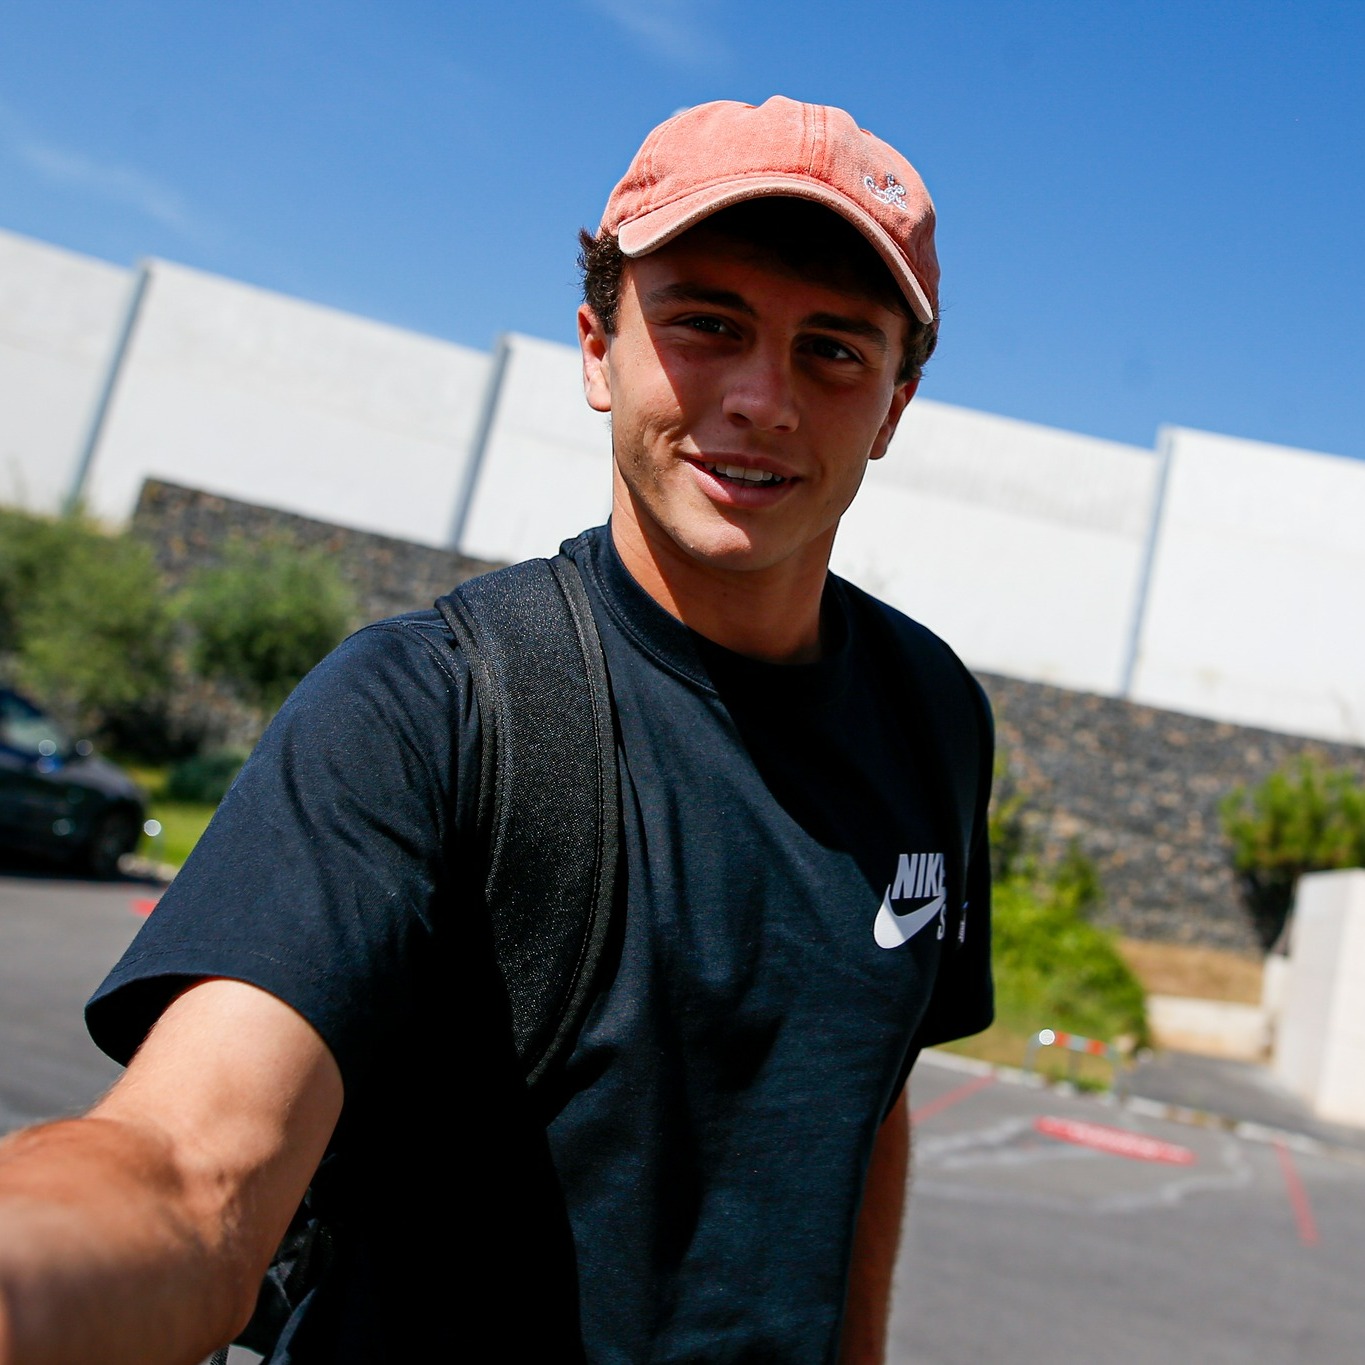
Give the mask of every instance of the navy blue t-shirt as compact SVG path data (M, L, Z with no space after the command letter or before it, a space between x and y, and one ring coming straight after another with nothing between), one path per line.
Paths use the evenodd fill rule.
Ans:
M341 1066L346 1106L317 1188L345 1248L327 1298L301 1325L289 1359L384 1360L462 1342L476 1318L508 1355L602 1362L834 1360L854 1226L873 1136L919 1047L984 1027L990 1016L985 841L975 843L967 912L951 900L949 820L916 716L834 578L824 600L825 657L809 666L764 665L709 644L660 608L633 582L602 529L574 543L606 654L619 730L625 864L622 931L600 991L565 1066L536 1108L521 1086L478 895L482 879L472 840L478 776L478 714L467 674L434 611L380 623L357 633L306 679L267 733L190 861L89 1008L95 1040L125 1059L181 983L209 975L248 979L287 1001L317 1027ZM451 1258L422 1255L433 1235Z

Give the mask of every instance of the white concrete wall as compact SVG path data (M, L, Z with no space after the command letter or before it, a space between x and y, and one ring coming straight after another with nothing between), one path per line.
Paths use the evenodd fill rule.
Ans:
M887 458L874 466L840 533L834 568L943 633L973 666L1109 693L1118 689L1158 468L1156 457L1147 451L918 399L911 406ZM604 518L609 508L609 423L584 403L576 349L513 335L462 542L467 553L494 560L551 553L566 534Z
M970 665L1007 675L1109 694L1119 689L1159 466L1152 452L916 398L907 410L886 458L871 466L863 488L840 528L833 567L944 636Z
M1359 628L1365 573L1365 463L1179 429L1164 430L1159 453L916 399L886 459L873 466L835 545L835 568L940 631L974 667L1099 693L1126 695L1157 706L1295 733L1365 743L1365 631ZM464 550L494 560L552 552L562 538L604 518L609 507L609 424L583 402L576 350L530 337L507 336L502 359L163 262L154 261L83 493L94 512L115 521L128 515L147 476L428 544L449 545L460 522ZM0 499L53 511L68 493L133 289L134 273L0 232Z
M511 333L499 343L506 350L491 424L461 539L461 549L478 558L513 561L537 555L552 555L565 538L605 520L610 510L611 471L609 418L590 409L584 398L578 350L574 348Z
M481 353L160 261L154 263L85 491L91 510L115 521L130 515L145 477L159 478L353 527L436 545L448 544L452 514L490 361Z
M121 325L133 280L133 272L0 230L0 501L48 512L58 510L70 492L91 416Z
M1326 1120L1365 1126L1365 991L1360 988L1365 979L1365 870L1308 874L1300 879L1296 899L1287 979L1276 1031L1274 1067L1277 1076Z
M1365 744L1365 463L1183 429L1164 430L1171 460L1132 692L1133 699L1161 707L1295 733Z

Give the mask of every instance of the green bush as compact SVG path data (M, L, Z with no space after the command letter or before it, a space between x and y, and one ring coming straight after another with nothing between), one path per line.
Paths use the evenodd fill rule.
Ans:
M1292 903L1299 876L1306 872L1365 866L1365 789L1359 776L1348 769L1330 769L1314 756L1304 755L1296 763L1280 769L1255 788L1236 787L1220 804L1220 814L1245 904L1263 946L1270 947L1280 935Z
M0 508L0 651L12 654L20 649L19 615L21 604L29 600L50 566L61 563L64 543L72 534L72 523L39 517L12 508Z
M988 829L992 879L998 883L1013 875L1030 873L1036 865L1036 850L1026 825L1026 796L1015 780L1003 746L996 750L991 799L988 815Z
M1117 950L1113 935L1091 922L1103 907L1103 887L1097 866L1074 839L1059 858L1045 860L1030 826L1028 796L1013 777L1003 751L998 751L990 818L993 883L993 951L998 1021L1010 1033L1031 1034L1046 1026L1108 1041L1126 1036L1142 1046L1148 1037L1143 989Z
M193 626L192 663L200 675L220 683L247 704L264 712L273 711L308 671L346 635L354 613L354 604L332 562L321 552L300 549L290 541L276 539L253 545L239 540L229 543L221 566L200 571L187 587L182 606L184 617Z
M173 765L167 774L162 795L170 802L216 805L220 802L248 756L239 750L217 750L193 756Z
M1104 898L1102 882L1096 864L1082 849L1079 841L1073 839L1060 859L1048 870L1047 877L1052 900L1059 906L1084 919L1090 919L1102 908Z
M1002 1023L1028 1034L1046 1026L1109 1041L1126 1035L1140 1045L1148 1041L1143 989L1118 952L1111 934L1085 920L1068 893L1013 877L996 886L993 895L993 949L998 1015Z
M108 730L122 716L159 704L168 693L172 672L172 622L151 550L126 535L109 535L79 515L54 519L9 510L0 515L0 638L13 656L18 684L85 730Z

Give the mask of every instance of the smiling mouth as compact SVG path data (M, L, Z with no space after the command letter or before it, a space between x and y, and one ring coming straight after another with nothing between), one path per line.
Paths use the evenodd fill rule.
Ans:
M743 486L777 486L787 483L789 479L771 472L736 465L720 464L698 461L702 468L723 481Z

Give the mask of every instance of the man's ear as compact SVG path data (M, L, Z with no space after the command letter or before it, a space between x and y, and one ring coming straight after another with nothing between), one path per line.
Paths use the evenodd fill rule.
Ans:
M919 380L915 379L897 385L893 393L887 415L878 432L869 455L870 459L880 459L885 455L902 415L918 388Z
M578 310L578 331L582 360L585 397L590 407L599 412L610 412L611 406L609 336L595 312L589 305L583 303Z

